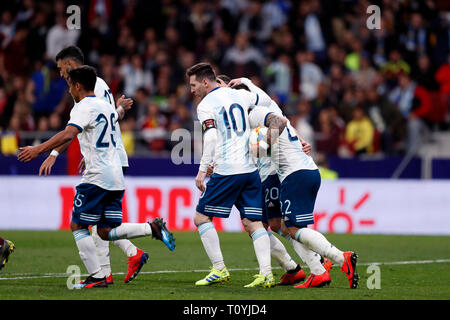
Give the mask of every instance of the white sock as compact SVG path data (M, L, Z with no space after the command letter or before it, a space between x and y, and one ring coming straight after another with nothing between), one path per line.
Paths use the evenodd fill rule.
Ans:
M110 230L109 235L109 241L113 241L121 239L129 239L152 235L152 233L150 224L146 223L122 223L120 226Z
M270 240L267 232L265 228L260 228L252 233L251 235L253 242L255 253L259 264L260 270L260 274L263 274L265 276L269 275L272 271L271 266Z
M108 277L111 273L110 259L109 242L102 239L100 237L97 232L97 226L92 226L92 237L96 247L96 252L100 265L101 268L105 276Z
M334 246L320 233L312 229L308 228L300 228L295 235L295 239L297 240L313 251L337 263L342 266L344 262L344 257L343 252L338 249Z
M88 229L82 229L73 232L74 237L78 248L80 257L82 260L89 274L90 275L96 278L102 278L105 276L102 271L96 252L96 249L94 241Z
M225 266L220 246L220 243L218 235L213 223L212 222L208 222L202 224L198 226L198 230L202 242L206 252L214 268L218 270L222 270Z
M313 251L307 248L301 243L300 242L293 239L289 236L290 240L289 240L292 245L293 245L294 249L296 252L300 257L307 265L310 269L311 273L317 275L323 274L326 270L321 263L320 259L321 261L320 255Z
M276 260L285 271L294 270L297 266L297 264L290 256L282 242L271 232L268 232L270 243L271 256Z
M137 247L130 241L126 239L120 239L122 240L117 240L113 241L113 244L118 247L129 257L135 256L137 253Z

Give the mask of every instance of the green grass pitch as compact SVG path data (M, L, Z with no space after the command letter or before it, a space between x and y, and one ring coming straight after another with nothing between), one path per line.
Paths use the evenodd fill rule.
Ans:
M358 271L361 279L358 290L350 290L346 278L336 265L331 271L332 284L327 288L299 289L283 286L277 286L273 288L244 288L243 286L251 282L254 274L258 273L256 260L251 239L244 233L219 233L225 262L231 273L230 282L204 287L197 287L193 284L207 274L210 264L197 232L180 232L175 234L177 246L175 251L171 252L159 241L149 238L134 239L134 243L149 253L150 259L137 278L128 284L122 283L127 269L126 258L120 249L111 244L111 261L115 284L105 289L92 289L70 290L66 286L67 279L66 270L69 265L79 265L82 273L87 273L78 254L72 233L68 231L0 231L1 237L14 241L16 249L6 266L0 272L0 296L3 300L26 299L61 299L70 300L79 299L188 300L282 300L387 299L450 299L450 237L361 235L346 235L330 234L325 236L335 245L344 250L355 250L359 256ZM368 264L376 262L385 264L380 264L381 289L368 289L367 280L372 274L367 273ZM276 262L272 261L274 276L278 279L284 273ZM282 239L295 261L300 261L288 243ZM305 268L307 275L309 270Z

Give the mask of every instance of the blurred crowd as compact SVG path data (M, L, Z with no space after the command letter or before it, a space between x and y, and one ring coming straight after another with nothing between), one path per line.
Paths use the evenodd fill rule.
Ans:
M85 63L96 67L99 75L107 82L116 97L123 94L134 99L133 109L120 124L128 153L163 153L171 150L170 132L181 127L193 132L196 101L192 100L185 76L185 69L198 62L207 61L214 65L218 73L226 74L232 78L247 77L271 95L303 137L313 145L314 153L319 157L334 155L349 157L372 153L395 154L415 153L429 133L438 130L448 130L450 83L450 10L447 0L417 0L294 0L218 0L201 1L189 0L106 0L76 1L81 10L81 29L68 30L66 21L73 12L65 12L71 1L14 0L0 3L0 110L1 154L15 154L18 146L38 142L65 126L73 103L64 79L59 76L54 59L59 50L69 45L78 45L85 54ZM367 7L374 4L380 7L379 29L369 29Z

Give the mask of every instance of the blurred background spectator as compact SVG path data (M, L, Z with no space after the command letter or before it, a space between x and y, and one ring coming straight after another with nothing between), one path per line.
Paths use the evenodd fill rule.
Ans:
M268 92L291 120L301 135L313 145L315 157L325 164L327 156L335 155L351 157L360 155L417 153L422 146L428 143L433 132L448 133L449 124L450 68L450 13L448 1L332 0L214 0L210 1L136 0L82 0L77 2L81 9L81 29L69 30L66 25L68 0L17 0L0 2L0 116L1 150L2 154L14 154L19 146L44 140L66 124L73 101L68 94L65 80L60 78L53 60L58 51L69 45L78 45L84 52L87 63L96 67L99 75L108 83L116 99L122 94L134 98L134 105L121 124L124 143L129 154L167 154L173 146L169 136L176 129L194 130L195 108L184 74L186 68L200 61L211 62L218 72L234 77L248 77ZM381 10L381 29L369 30L366 26L366 7L372 4L379 5Z

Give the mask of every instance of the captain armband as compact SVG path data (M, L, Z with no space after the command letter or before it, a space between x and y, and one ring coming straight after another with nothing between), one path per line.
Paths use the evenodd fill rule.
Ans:
M209 129L213 128L217 128L216 125L216 123L214 119L209 119L204 121L203 120L202 127L202 132L204 133Z

